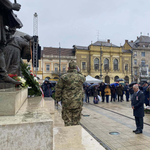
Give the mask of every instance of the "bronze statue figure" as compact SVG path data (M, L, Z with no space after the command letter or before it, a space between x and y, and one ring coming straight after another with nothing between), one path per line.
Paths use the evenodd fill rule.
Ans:
M4 49L4 53L6 65L6 69L8 74L18 74L16 75L21 76L20 67L20 62L21 58L24 59L30 60L31 54L30 56L30 51L29 42L31 39L31 37L27 36L22 37L18 36L14 36L16 37L13 37L9 40L7 45Z
M7 25L8 29L11 28L20 28L22 27L22 23L21 22L13 12L12 10L14 10L19 11L21 7L21 5L17 3L12 3L8 0L0 0L0 82L5 82L17 84L20 84L20 82L18 82L9 77L7 73L6 68L5 59L3 50L6 45L7 41L6 34L6 28L5 28Z

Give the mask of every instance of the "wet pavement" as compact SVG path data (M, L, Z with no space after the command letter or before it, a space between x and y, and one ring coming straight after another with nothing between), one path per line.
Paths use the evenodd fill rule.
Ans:
M101 102L95 106L92 101L92 96L90 99L90 103L84 103L82 114L83 114L81 121L81 124L94 136L103 143L108 146L107 149L118 150L149 150L150 148L150 114L145 114L144 121L145 122L144 126L144 130L143 134L138 135L132 132L136 127L135 128L135 123L131 106L131 102L127 102L125 101L121 102L117 102L103 103ZM108 134L111 132L119 132L119 135L112 135Z

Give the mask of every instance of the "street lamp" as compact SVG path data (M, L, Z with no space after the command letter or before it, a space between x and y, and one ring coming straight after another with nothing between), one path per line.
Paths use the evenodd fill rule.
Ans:
M102 52L103 54L102 49L102 44L101 42L100 51L100 78L101 80L103 75L102 74L102 57L101 59L102 55Z
M131 53L131 80L133 83L133 51L134 50L130 49Z
M59 79L61 76L61 51L60 42L59 45Z

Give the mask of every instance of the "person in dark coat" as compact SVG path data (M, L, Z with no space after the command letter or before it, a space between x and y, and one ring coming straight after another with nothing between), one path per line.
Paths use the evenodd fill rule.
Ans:
M143 128L143 124L144 110L144 95L142 91L140 91L138 85L134 85L133 87L134 93L131 101L131 105L133 110L133 115L135 116L136 130L134 130L132 131L136 134L138 134L142 133Z
M142 92L143 90L143 86L142 88L141 84L139 84L139 88Z
M145 96L145 105L148 106L149 106L149 97L148 84L147 82L144 83L143 92Z
M124 89L126 97L126 101L129 102L129 84L127 82L126 85L125 84Z
M115 98L116 90L115 85L112 85L111 90L111 101L112 103L112 99L115 103Z
M87 101L89 104L89 99L90 91L89 86L88 84L85 88L85 95L86 93L85 97L85 101L87 104ZM88 99L88 101L86 100Z
M49 81L48 79L45 79L44 83L42 85L42 89L44 93L44 97L51 97L52 96L52 92L51 87L53 87L53 86Z
M129 93L132 100L132 97L134 93L133 87L129 87Z
M104 102L105 98L105 83L103 81L100 86L100 89L102 98L102 102Z
M123 87L120 83L119 86L116 87L116 89L118 96L118 103L120 98L121 103L123 99Z

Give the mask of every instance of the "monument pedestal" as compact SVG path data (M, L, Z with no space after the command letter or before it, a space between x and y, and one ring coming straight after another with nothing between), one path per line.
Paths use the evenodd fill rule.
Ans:
M1 89L0 92L0 116L8 116L15 115L23 104L27 98L28 96L28 91L27 87L26 89L21 89L11 88L9 89Z
M15 88L15 84L10 83L0 82L0 89L3 89L4 91L11 88Z
M35 97L33 98L28 98L15 116L0 116L0 147L4 150L52 150L53 148L53 123L52 116L50 115L50 111L49 104L50 106L50 101L45 101L40 97Z

